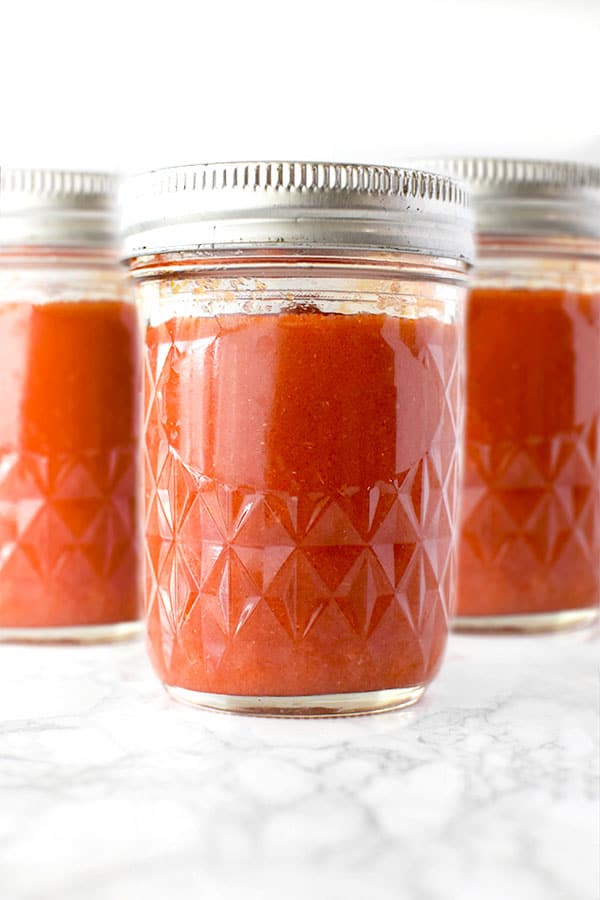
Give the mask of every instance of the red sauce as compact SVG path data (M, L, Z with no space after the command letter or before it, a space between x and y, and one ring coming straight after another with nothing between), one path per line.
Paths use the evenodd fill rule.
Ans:
M600 296L549 290L502 290L476 289L469 296L467 323L468 358L465 486L460 550L458 614L480 616L549 612L596 606L600 597Z
M274 315L228 315L215 318L176 318L147 331L147 466L148 624L152 658L165 683L198 691L239 695L300 695L378 690L428 683L438 667L447 635L447 607L454 582L451 555L456 459L455 413L457 344L456 327L428 318L412 320L377 314L340 315L305 310Z
M137 473L140 359L139 328L135 307L124 302L83 301L32 305L26 302L0 305L0 349L3 373L0 383L0 627L52 627L116 623L139 617L139 558Z

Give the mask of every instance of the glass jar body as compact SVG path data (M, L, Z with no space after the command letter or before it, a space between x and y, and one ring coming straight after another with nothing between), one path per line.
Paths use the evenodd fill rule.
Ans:
M141 336L138 316L115 256L105 251L5 248L0 255L0 348L5 372L0 389L0 640L84 642L124 638L138 632L141 608L140 445L141 421Z
M466 326L467 361L464 484L459 550L459 582L456 626L462 629L524 631L549 630L587 624L597 617L600 590L600 246L581 241L490 241L482 242L467 305Z
M172 696L197 705L240 712L306 716L370 712L416 702L437 670L444 650L454 586L453 540L457 502L460 341L459 309L464 289L464 272L457 266L387 254L358 260L350 254L313 255L270 250L224 259L176 254L133 262L137 294L146 326L145 406L146 598L149 645L154 666Z

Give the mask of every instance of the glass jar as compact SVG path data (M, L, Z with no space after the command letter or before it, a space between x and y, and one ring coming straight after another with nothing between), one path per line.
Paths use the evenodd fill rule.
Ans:
M464 191L449 179L384 168L322 164L266 163L186 167L138 177L125 189L124 201L126 248L146 328L145 455L147 569L146 602L150 652L155 669L172 697L198 706L254 714L315 716L366 713L416 703L441 664L454 588L453 543L457 495L457 424L459 419L460 315L472 235Z
M591 623L599 615L600 587L600 170L577 164L485 159L453 160L448 169L468 181L473 189L479 252L467 306L467 383L465 477L459 558L459 584L456 626L461 629L524 631L552 630Z
M116 245L116 182L112 176L39 170L2 170L0 184L0 352L4 372L0 385L0 640L83 642L124 638L138 631L141 608L140 445L141 419L141 338L138 315L120 265Z

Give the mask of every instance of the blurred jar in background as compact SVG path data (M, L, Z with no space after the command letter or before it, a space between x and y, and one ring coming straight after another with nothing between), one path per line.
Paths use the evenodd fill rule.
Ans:
M400 707L417 701L441 664L454 590L453 536L456 522L461 310L472 243L471 220L464 191L450 179L399 169L320 163L241 164L183 167L137 177L124 190L125 245L146 327L146 599L150 652L158 674L173 697L199 706L270 715L340 715Z
M141 341L136 309L128 296L116 249L116 181L110 175L42 170L3 169L0 174L0 453L0 640L46 641L51 640L85 641L118 639L137 631L140 608L140 549L138 465L140 427Z
M478 242L478 256L467 308L467 384L465 478L459 558L458 629L536 631L588 624L597 617L600 594L600 169L572 163L480 158L448 160L443 169L465 180L473 190Z

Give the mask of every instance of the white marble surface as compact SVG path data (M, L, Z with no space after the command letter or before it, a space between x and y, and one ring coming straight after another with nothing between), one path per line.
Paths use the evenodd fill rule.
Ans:
M201 712L169 702L152 675L140 644L83 648L0 647L0 897L4 900L153 900L191 897L206 900L305 900L366 900L371 898L427 900L598 900L598 642L582 632L554 637L526 638L453 637L444 669L423 702L410 710L364 718L312 721L254 719Z

